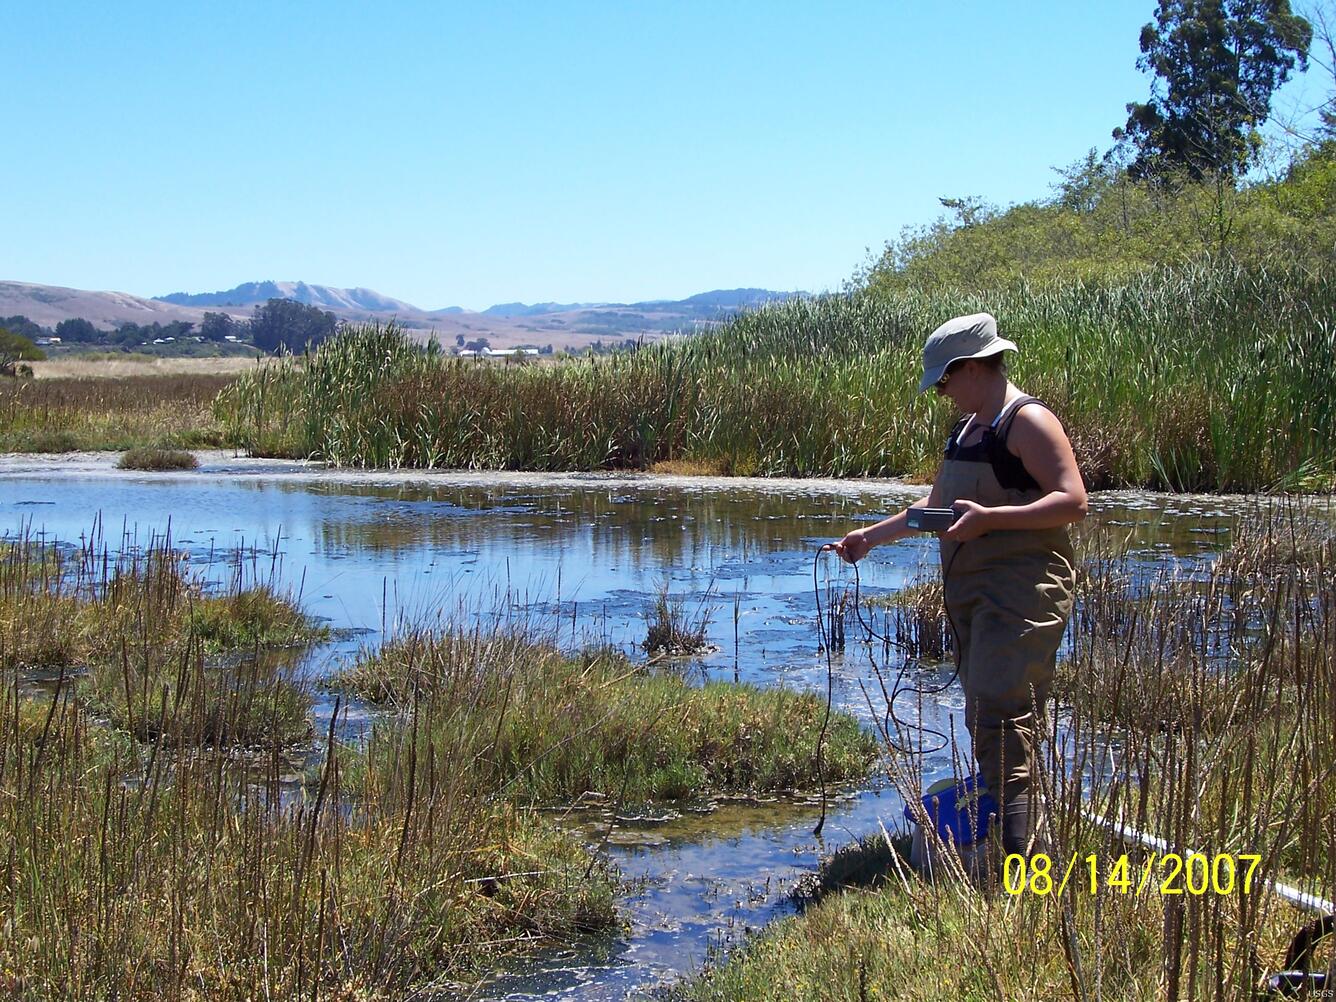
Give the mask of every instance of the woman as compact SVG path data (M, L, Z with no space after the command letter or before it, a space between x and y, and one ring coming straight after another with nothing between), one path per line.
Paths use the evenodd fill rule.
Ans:
M1052 683L1056 654L1072 605L1074 562L1067 526L1085 517L1088 498L1067 436L1057 417L1041 402L1024 394L1008 380L1003 352L1017 350L1015 343L998 336L995 318L985 313L954 318L935 330L924 347L921 392L933 386L965 414L952 431L931 493L912 507L952 507L958 520L939 536L946 609L956 640L956 657L966 698L966 720L981 775L1000 806L1004 852L1028 854L1033 821L1029 788L1037 765L1037 726ZM849 532L834 548L844 560L856 563L874 546L911 535L905 510L876 524Z

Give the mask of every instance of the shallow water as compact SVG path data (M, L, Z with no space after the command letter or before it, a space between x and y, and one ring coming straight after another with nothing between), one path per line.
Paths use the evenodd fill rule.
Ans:
M164 533L216 582L237 569L299 592L307 610L328 620L339 638L311 655L305 670L324 675L361 645L376 646L400 624L481 617L529 621L571 644L598 638L634 651L645 636L648 610L660 586L685 600L688 617L710 615L708 634L715 651L697 660L700 675L825 690L828 663L818 639L813 573L820 591L853 583L849 570L816 548L861 523L877 520L926 490L888 481L800 481L665 477L624 474L398 473L325 470L297 462L253 460L206 452L196 472L154 474L117 471L109 456L0 457L0 534L29 531L72 544L99 527L109 546L140 545ZM857 790L839 791L819 840L812 833L821 809L816 802L728 803L709 813L610 825L604 816L566 816L609 854L631 883L623 902L630 929L623 935L552 951L499 972L473 998L611 998L671 982L790 908L786 896L797 877L816 869L820 854L898 820L903 804L875 779ZM1216 546L1248 499L1112 493L1094 498L1088 524L1122 536L1153 565L1193 565ZM831 658L835 701L868 720L885 710L871 665L882 662L882 647L852 642L860 629L853 623L847 651ZM883 549L859 565L864 595L894 590L936 572L936 542L927 536ZM963 702L955 686L923 702L922 722L967 740L957 721ZM922 770L929 780L951 773L951 759L943 752L927 756ZM940 685L951 676L941 668L914 669L921 685ZM353 708L350 728L367 720L365 708ZM330 705L316 708L327 724Z

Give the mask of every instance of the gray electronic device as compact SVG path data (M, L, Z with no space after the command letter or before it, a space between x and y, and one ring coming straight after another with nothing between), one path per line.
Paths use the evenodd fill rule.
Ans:
M910 529L925 532L938 532L948 530L960 516L953 508L910 507L907 513L907 524Z

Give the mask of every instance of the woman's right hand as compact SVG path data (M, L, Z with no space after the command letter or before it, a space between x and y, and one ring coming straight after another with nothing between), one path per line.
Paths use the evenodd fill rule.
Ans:
M863 528L850 531L840 542L834 544L835 552L846 562L852 564L863 558L872 547Z

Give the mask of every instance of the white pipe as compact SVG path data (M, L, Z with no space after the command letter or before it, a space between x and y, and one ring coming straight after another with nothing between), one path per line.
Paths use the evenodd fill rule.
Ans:
M1108 819L1091 811L1082 811L1084 817L1110 830L1126 841L1131 841L1163 853L1172 851L1170 844L1162 839L1139 831L1121 822ZM1336 913L1336 904L1329 900L1288 885L1272 880L1269 884L1270 889L1284 900L1310 911L1325 913Z

